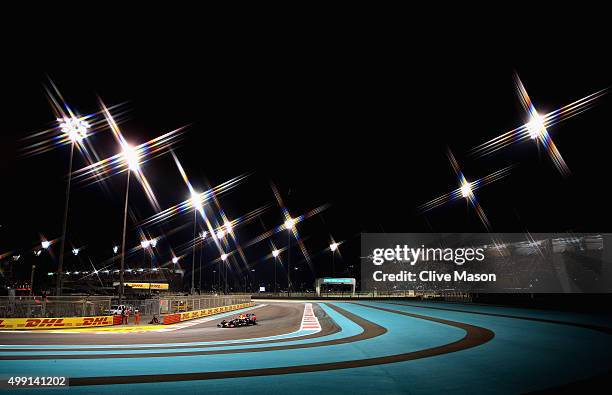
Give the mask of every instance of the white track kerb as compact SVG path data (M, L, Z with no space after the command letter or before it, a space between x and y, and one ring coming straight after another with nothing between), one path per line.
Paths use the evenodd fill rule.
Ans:
M321 327L319 322L313 311L312 304L310 303L305 303L305 306L301 325L300 330L311 330L320 331Z

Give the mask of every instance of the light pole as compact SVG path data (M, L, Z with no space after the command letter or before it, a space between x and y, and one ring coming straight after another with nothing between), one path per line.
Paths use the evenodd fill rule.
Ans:
M31 273L30 290L30 296L34 295L33 294L34 275L35 271L36 265L32 265L31 269Z
M139 156L137 151L132 147L126 143L123 146L123 159L128 165L124 209L123 227L122 236L120 270L119 304L122 303L124 295L124 274L126 229L128 205L130 180L131 171L137 171L139 168Z
M201 295L202 291L202 255L203 250L202 245L200 245L199 264L198 275L199 279L198 290L198 294Z
M152 257L153 252L152 250L148 250L149 247L154 248L155 248L157 244L157 240L156 239L146 240L146 239L141 241L141 246L143 250L143 270L146 263L146 259L147 253L148 251L151 255L151 269L148 277L149 279L149 296L153 295L152 294L151 284L153 275L152 276L153 270L153 255Z
M175 283L174 279L176 275L176 266L179 260L179 258L175 256L172 259L173 269L172 274L170 277L173 286L174 288Z
M202 209L202 204L199 196L201 195L192 190L191 195L191 204L194 210L194 216L193 233L194 243L192 249L192 262L191 283L191 287L190 294L193 295L195 294L195 261L196 245L198 240L196 238L197 216L198 211Z
M274 293L277 294L277 262L280 251L276 249L272 251L272 254L274 258Z
M295 225L295 220L290 217L285 221L284 225L288 232L287 231L288 237L288 247L287 245L288 251L287 259L288 267L287 271L288 275L288 296L290 297L292 285L290 278L291 276L291 252L290 248L291 244L291 232L293 228Z
M214 235L215 238L220 241L228 234L232 231L232 226L231 221L226 221L223 226L218 229ZM222 269L224 274L224 293L228 294L227 293L227 266L228 265L224 264ZM227 254L223 254L222 257L225 256L225 259L222 259L224 262L227 258ZM219 273L219 278L221 277L221 273Z
M153 280L155 280L153 273L154 273L158 270L154 267L154 257L155 259L154 250L152 250L156 247L157 243L157 239L151 239L149 243L150 247L151 247L150 252L150 259L151 269L149 285L149 294L151 297L152 293L152 288L151 284Z
M40 256L42 253L44 249L45 251L49 249L51 245L51 242L47 240L43 240L41 243L41 249L35 252L35 256ZM30 296L34 295L33 294L33 288L34 276L36 265L32 265L31 271L30 292Z
M143 251L143 269L146 264L146 250L149 246L150 242L146 239L141 241L141 247Z
M338 243L334 242L331 244L330 245L330 249L332 253L332 277L336 276L335 275L335 251L336 251L338 247Z
M221 256L221 261L223 262L223 266L226 266L226 263L228 256L225 252ZM225 272L224 281L224 293L227 294L227 271Z
M191 281L191 285L190 294L193 295L195 294L195 261L196 247L197 241L196 237L197 217L197 211L194 207L193 229L194 241L194 243L192 249L192 262Z
M208 232L204 230L200 235L202 239L200 248L199 265L199 289L201 295L202 287L202 260L203 256L204 240L206 239Z
M60 124L61 131L70 139L71 143L69 165L69 169L65 201L65 206L62 229L58 270L58 274L56 288L56 295L60 296L62 292L62 279L65 244L67 226L71 180L73 162L74 150L75 144L82 141L87 136L87 132L90 126L86 121L73 117L69 118L65 117L57 120Z

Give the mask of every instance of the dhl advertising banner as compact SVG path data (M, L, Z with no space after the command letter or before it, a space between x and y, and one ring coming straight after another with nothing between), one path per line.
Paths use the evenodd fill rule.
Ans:
M113 316L97 316L95 317L81 317L59 318L10 318L0 319L0 329L23 329L27 330L38 329L53 329L72 328L93 327L113 325Z
M136 289L147 289L168 290L169 288L169 284L167 283L147 283L129 282L125 282L124 285L131 288ZM117 282L113 284L116 286L120 284Z
M226 306L217 307L200 310L193 311L182 313L180 313L180 321L184 321L208 316L222 313L235 310L251 307L255 304L252 302L250 303L245 303Z

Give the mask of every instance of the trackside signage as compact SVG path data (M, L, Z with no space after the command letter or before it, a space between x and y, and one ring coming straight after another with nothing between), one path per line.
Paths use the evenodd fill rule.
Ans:
M199 310L182 313L180 313L180 321L184 321L208 316L249 307L251 307L255 304L251 302L252 303L247 303L225 306Z
M612 293L612 234L598 233L565 234L545 233L436 233L419 234L415 233L363 233L361 240L361 290L370 292L407 291L438 292L456 291L461 292L506 293Z
M324 278L322 282L326 284L352 284L354 280L353 278Z
M10 318L0 319L0 329L51 329L74 328L93 327L113 325L113 316L98 316L96 317L81 317L59 318Z

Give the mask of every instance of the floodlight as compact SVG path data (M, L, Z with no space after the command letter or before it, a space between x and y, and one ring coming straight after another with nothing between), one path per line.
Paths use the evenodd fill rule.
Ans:
M198 193L194 191L192 191L191 196L191 201L192 207L196 208L198 210L202 210L202 207L201 194Z
M460 188L462 197L466 198L472 194L472 187L470 182L464 181Z
M338 247L338 243L334 242L335 243L330 244L330 249L332 252L336 251Z
M280 253L280 251L275 249L275 250L272 251L272 254L274 258L278 257Z
M131 171L137 171L140 165L139 162L139 155L136 149L128 144L125 144L123 148L123 155L124 159L128 166Z
M218 230L216 235L217 239L222 239L225 235L225 231L222 229L220 229Z
M540 116L537 112L534 112L529 123L527 125L528 132L531 139L536 139L541 138L545 130L545 122L544 118Z
M226 261L228 257L228 255L224 253L224 254L221 255L221 259L222 261Z
M293 218L289 217L290 218L285 221L284 225L287 230L291 230L295 225L295 220Z
M51 243L49 241L45 240L43 241L42 241L41 245L43 249L47 249L49 248Z
M56 120L60 123L59 126L62 132L67 135L72 142L80 142L87 136L87 132L90 127L89 123L81 119L74 117L69 118L65 117Z

